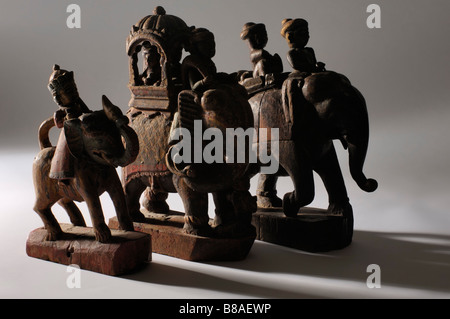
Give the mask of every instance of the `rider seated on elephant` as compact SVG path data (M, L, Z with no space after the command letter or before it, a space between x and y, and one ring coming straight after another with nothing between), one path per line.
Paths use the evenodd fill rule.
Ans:
M59 128L63 128L65 120L77 118L85 113L91 113L91 112L79 96L76 85L74 80L73 71L69 72L61 69L58 65L53 65L53 71L49 79L48 88L52 95L55 102L60 108L54 113L54 119L55 125ZM54 179L65 180L70 179L74 177L73 164L73 158L70 153L63 129L59 136L59 137L54 156L52 160L49 176Z
M217 70L212 58L215 54L215 41L213 33L204 28L197 28L192 30L186 50L191 54L183 60L181 67L184 87L199 92L203 92L213 84L217 75Z
M204 28L194 28L191 32L186 50L191 54L182 60L181 69L183 87L186 89L190 89L201 95L209 89L216 89L221 85L232 84L237 84L237 77L235 72L230 74L223 72L217 72L215 64L212 60L215 54L216 45L213 33Z
M282 21L281 36L286 39L290 49L287 55L287 58L294 71L291 75L297 75L301 76L305 71L307 74L318 72L325 71L325 64L321 62L317 62L313 48L305 47L309 40L308 22L303 19L285 19Z
M240 35L242 40L247 40L250 48L250 57L253 68L253 72L247 72L241 75L241 81L249 77L257 78L257 77L272 73L281 73L283 69L282 61L278 54L271 55L268 51L264 50L264 48L267 44L268 40L267 32L264 23L257 23L249 22L244 25Z
M144 60L144 66L145 70L140 76L144 85L151 86L149 85L158 86L161 84L161 73L160 58L160 54L159 54L156 46L150 45L147 41L142 48L142 53Z
M288 44L291 49L288 51L287 58L294 71L290 73L288 79L282 84L282 106L286 122L293 126L295 117L293 114L294 110L303 114L311 111L308 106L299 90L303 85L304 79L313 73L325 72L325 64L321 62L317 62L313 48L305 47L309 40L308 21L300 19L286 19L282 20L282 27L280 33L283 38L285 38ZM302 106L300 109L294 105Z

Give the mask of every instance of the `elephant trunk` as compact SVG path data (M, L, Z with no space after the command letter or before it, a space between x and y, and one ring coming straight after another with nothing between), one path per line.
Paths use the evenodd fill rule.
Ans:
M348 142L349 159L349 163L350 171L352 177L359 187L363 190L367 192L372 192L377 189L378 185L377 181L373 179L368 179L363 172L363 167L367 150L367 144L363 143L358 143L361 145L357 145Z
M376 190L378 186L377 180L367 178L363 172L363 168L368 147L369 137L369 126L367 110L366 108L364 99L360 93L356 91L357 95L361 108L358 108L358 114L354 117L357 121L356 127L343 136L343 138L348 146L349 158L349 167L351 175L354 180L361 189L367 192L372 192Z
M119 157L112 160L112 164L117 167L119 166L124 167L133 162L136 158L139 152L139 141L138 137L136 133L132 128L128 126L129 120L121 111L117 106L113 105L107 97L103 95L102 98L103 105L103 109L105 113L109 120L114 121L117 127L122 138L123 142L125 146L123 154Z
M123 155L115 160L115 165L118 166L124 167L134 162L139 152L139 141L136 132L130 127L126 125L119 126L119 131L122 137L125 147Z

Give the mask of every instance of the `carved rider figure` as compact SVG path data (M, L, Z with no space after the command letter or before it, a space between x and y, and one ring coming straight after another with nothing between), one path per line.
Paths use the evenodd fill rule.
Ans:
M63 128L64 121L70 119L77 118L84 113L89 113L91 112L79 96L72 71L63 70L57 65L53 65L53 71L49 79L48 88L52 95L55 102L59 107L59 108L54 114L55 125L59 128ZM64 131L62 130L59 137L54 156L51 163L51 167L49 175L51 178L63 180L72 178L74 177L73 166L73 158L70 153L65 136Z
M324 66L326 65L321 62L317 62L313 48L305 47L309 40L309 34L308 23L305 19L284 19L282 22L281 34L283 38L285 38L290 48L287 58L294 71L311 73L316 72L325 71Z
M271 73L281 73L283 68L281 59L278 54L271 55L268 51L264 50L264 48L267 44L268 40L267 32L264 23L257 23L249 22L244 25L240 35L242 40L247 40L251 51L250 56L251 62L253 66L253 72L252 76L255 78L261 76ZM248 78L248 74L243 76Z
M309 40L309 35L308 22L300 18L295 19L286 19L282 20L282 25L280 33L283 38L285 38L290 48L287 55L287 59L294 70L283 84L282 88L283 104L282 104L286 122L293 125L295 105L303 105L302 112L306 112L307 105L304 100L303 96L299 90L303 85L305 78L313 73L322 72L326 71L325 64L321 62L317 62L314 50L306 46Z
M203 92L209 86L213 83L217 74L217 70L212 58L215 54L215 41L213 33L204 28L197 28L192 30L186 50L191 54L185 58L182 63L182 74L184 87L197 91Z

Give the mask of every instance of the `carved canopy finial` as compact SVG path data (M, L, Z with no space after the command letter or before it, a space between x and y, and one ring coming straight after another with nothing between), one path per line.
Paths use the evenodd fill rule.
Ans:
M166 13L165 9L161 6L156 6L153 11L153 14L156 15L165 15Z

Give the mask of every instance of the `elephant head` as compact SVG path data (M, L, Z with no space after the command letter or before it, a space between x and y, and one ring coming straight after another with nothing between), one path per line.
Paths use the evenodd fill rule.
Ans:
M174 145L170 148L166 156L166 163L168 168L172 173L186 178L186 182L194 189L206 192L216 189L220 189L230 187L234 181L248 174L249 166L248 158L230 163L226 158L227 152L227 129L239 128L243 130L253 127L253 117L246 96L242 92L242 88L236 85L221 85L216 88L207 90L201 97L191 90L182 91L179 95L179 109L172 129L172 133L180 128L185 130L184 132L189 133L189 127L195 134L188 134L182 133L183 138L182 142ZM192 156L190 163L183 162L178 164L173 160L180 152L179 148L182 143L193 149L189 152ZM204 158L206 149L210 149L214 143L215 155L208 160ZM200 161L194 161L196 151L202 154ZM195 149L196 144L200 145L200 149ZM252 141L243 142L247 146ZM237 153L235 148L233 154ZM183 146L183 153L186 147Z
M128 126L128 118L124 116L119 108L111 103L107 97L102 96L103 110L84 114L78 118L65 121L64 126L64 131L68 146L71 153L75 158L86 158L99 164L117 167L119 166L123 167L134 161L139 151L139 147L138 138L134 130Z
M320 72L312 75L306 78L302 89L303 95L307 101L315 105L321 128L326 138L339 139L342 143L344 148L348 149L349 157L349 167L351 175L354 180L361 189L367 192L372 192L376 190L378 186L377 180L367 178L363 172L363 168L368 147L369 137L369 125L367 109L365 100L361 93L355 88L345 76L334 72Z

